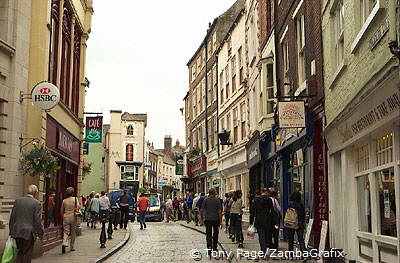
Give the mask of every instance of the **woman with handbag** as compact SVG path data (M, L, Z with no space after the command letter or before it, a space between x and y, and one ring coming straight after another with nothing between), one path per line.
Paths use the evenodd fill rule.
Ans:
M242 225L243 203L241 198L242 194L241 190L238 190L234 192L232 199L233 201L230 209L231 229L233 236L231 237L233 242L238 242L238 246L239 248L243 248L243 244L244 238L242 230Z
M70 246L70 251L75 251L74 246L75 239L76 235L77 219L81 214L80 209L80 205L77 197L74 197L74 188L68 187L66 190L66 198L62 201L61 212L63 216L63 236L62 253L65 254L66 247Z

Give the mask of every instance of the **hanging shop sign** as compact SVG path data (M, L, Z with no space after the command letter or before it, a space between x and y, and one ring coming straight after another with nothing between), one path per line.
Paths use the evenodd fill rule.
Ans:
M88 117L86 118L86 122L85 141L87 142L98 143L102 142L102 128L103 124L102 122L103 118L102 116L98 116L96 117Z
M32 101L34 105L43 110L49 110L53 108L59 103L60 99L60 95L59 90L54 84L46 82L42 82L35 86L32 91Z
M305 101L279 101L278 104L279 127L279 128L283 129L294 128L305 128L306 126Z
M182 159L178 159L176 162L176 173L174 174L179 175L183 175L184 163L183 159L181 158Z

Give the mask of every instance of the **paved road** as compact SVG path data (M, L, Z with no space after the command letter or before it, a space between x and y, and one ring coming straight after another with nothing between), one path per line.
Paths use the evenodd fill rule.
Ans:
M202 254L199 256L203 258L199 262L211 262L206 256L207 251L203 249L206 247L205 240L205 235L202 234L174 223L154 222L148 222L146 230L139 230L138 224L136 223L130 225L131 231L131 238L127 245L119 252L108 260L107 262L114 263L149 262L167 262L171 263L180 262L197 262L190 257L191 250L196 249ZM220 260L217 262L229 262L226 260Z

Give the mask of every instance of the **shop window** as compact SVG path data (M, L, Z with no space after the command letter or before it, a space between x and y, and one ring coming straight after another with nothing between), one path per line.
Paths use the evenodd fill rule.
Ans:
M56 222L57 222L57 198L56 194L57 186L57 179L56 175L52 175L52 176L46 178L45 181L45 188L44 186L45 191L43 194L44 203L43 204L44 222L44 226L45 228L52 227L58 225Z
M370 184L369 180L368 175L364 175L357 178L357 189L359 220L359 231L366 232L371 232L372 227L371 226L371 201Z
M126 161L133 161L133 144L127 144L126 147Z
M395 183L394 168L389 168L375 173L378 191L379 198L380 224L380 234L389 236L397 237L396 222L396 215L395 188Z
M377 166L383 165L388 163L393 162L393 133L391 133L379 138L376 142L376 156Z
M357 165L356 163L358 172L361 172L366 170L369 169L369 150L368 145L367 145L360 147L356 152L357 157L356 159Z
M128 125L127 131L127 135L133 135L133 126L132 125Z

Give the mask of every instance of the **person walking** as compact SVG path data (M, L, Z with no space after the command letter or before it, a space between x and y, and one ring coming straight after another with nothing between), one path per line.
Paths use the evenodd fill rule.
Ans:
M80 209L80 205L77 197L74 197L74 188L68 187L66 190L66 197L63 201L61 207L61 213L63 217L63 234L62 253L65 253L65 249L69 246L71 251L75 251L74 246L76 235L77 217L77 213Z
M271 193L270 194L273 206L272 225L272 248L277 249L279 248L279 234L281 215L281 208L279 204L279 201L277 200L278 194L276 191L271 191Z
M226 198L224 206L224 210L225 224L225 232L227 232L229 233L229 237L231 240L232 234L230 226L230 211L233 200L232 201L232 196L230 193L226 193Z
M196 226L198 226L199 220L199 211L197 207L197 203L200 197L198 194L195 194L195 199L194 197L192 205L193 219L194 221Z
M32 258L34 244L36 237L42 238L44 234L44 229L42 223L42 207L39 201L35 199L38 193L38 189L36 185L28 185L28 192L27 196L18 198L14 201L14 206L13 206L9 222L9 235L16 240L17 250L16 263L30 263Z
M180 203L176 196L175 195L173 202L173 212L175 220L173 221L176 221L180 219L179 213Z
M243 248L243 244L244 238L242 228L242 218L243 210L242 212L243 206L242 200L241 198L242 194L240 190L236 190L238 191L235 191L232 200L233 200L230 211L231 225L231 230L233 235L232 238L232 242L236 241L237 243L238 241L238 246L239 248Z
M196 203L196 207L199 212L198 214L199 216L199 225L202 226L203 226L204 222L204 218L200 212L202 205L203 201L204 203L205 198L205 194L203 191L200 195L200 196Z
M286 222L286 217L287 213L297 213L297 229L293 228L286 227L288 230L288 250L293 252L294 248L294 238L295 232L297 235L297 239L300 246L300 250L302 251L306 251L305 243L304 241L305 219L305 210L304 206L301 201L301 196L300 192L296 191L291 194L289 202L287 212L286 210L285 220Z
M97 229L96 228L97 222L99 215L100 208L100 204L99 195L97 194L95 194L94 198L91 200L89 210L90 208L91 222L91 228Z
M127 189L125 189L124 188L123 193L119 198L117 202L118 205L120 209L121 213L120 225L120 229L125 228L123 229L127 229L127 226L129 218L129 197Z
M99 200L99 217L101 221L110 219L109 218L109 213L111 205L109 199L106 194L105 191L102 191Z
M267 188L262 188L261 195L255 195L252 207L253 210L251 214L250 220L250 224L254 225L257 230L259 238L260 250L265 253L267 252L267 248L271 248L272 244L272 227L273 205L272 200L269 196L269 192Z
M193 195L191 191L188 191L187 194L186 202L187 216L187 223L190 223L191 222L192 214L193 196Z
M220 201L216 197L216 192L214 188L209 188L209 196L203 201L201 209L201 213L204 218L204 222L206 229L206 236L207 248L214 251L217 251L219 229L222 219L222 207Z
M169 220L175 221L175 217L174 219L172 212L173 212L173 203L171 198L170 195L167 195L165 204L166 212L166 222L169 223Z
M139 214L140 230L146 229L145 216L146 212L149 211L149 201L147 197L146 197L144 193L141 193L137 203L138 210Z

